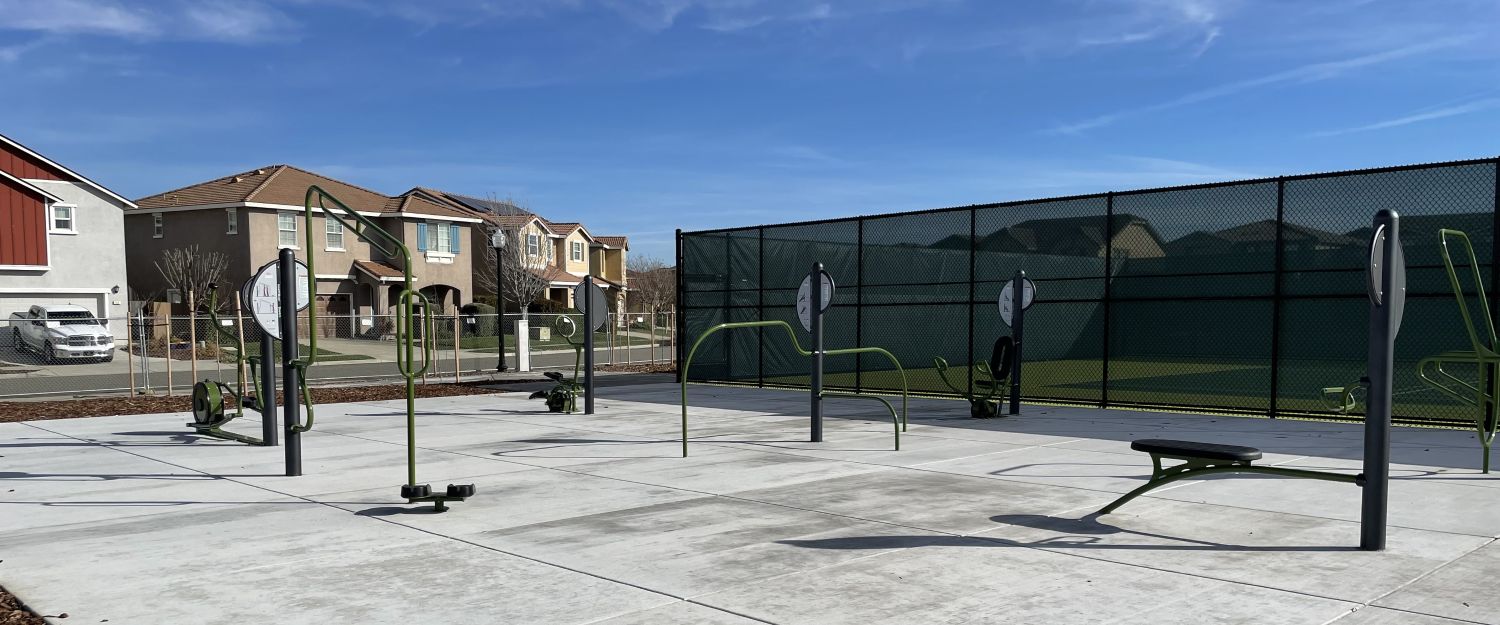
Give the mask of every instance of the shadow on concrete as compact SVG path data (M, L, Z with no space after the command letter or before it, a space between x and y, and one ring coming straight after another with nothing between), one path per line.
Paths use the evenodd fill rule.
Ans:
M1049 549L1139 550L1160 551L1291 552L1333 552L1358 551L1358 547L1309 545L1281 546L1269 545L1240 545L1190 539L1125 529L1101 522L1099 514L1090 514L1080 518L1071 518L1021 514L1017 515L998 515L990 518L997 523L1059 533L1057 537L1027 542L988 536L927 535L917 536L865 536L819 539L797 539L776 541L780 544L806 548L840 550L885 550L924 547L1015 547ZM1103 542L1103 536L1135 536L1171 542L1133 544Z
M198 474L79 474L39 473L0 471L0 480L53 481L65 482L84 481L145 480L209 481L225 479L231 476L225 476ZM232 476L236 477L264 477L262 476Z
M374 517L382 517L413 514L418 515L424 515L439 514L432 506L412 507L390 506L379 506L356 511L355 515L359 516Z

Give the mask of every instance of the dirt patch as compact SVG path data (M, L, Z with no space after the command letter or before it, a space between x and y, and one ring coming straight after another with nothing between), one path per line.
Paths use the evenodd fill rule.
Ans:
M675 362L658 362L654 363L617 364L611 365L600 365L596 367L599 371L622 372L649 373L676 373Z
M0 586L0 625L46 625L45 620L30 610L15 597Z
M0 402L0 422L8 422L190 411L191 407L191 395L112 397L50 401ZM316 404L401 399L405 397L405 384L371 386L312 388L310 392ZM416 396L420 398L488 394L500 392L477 383L445 384L417 384ZM0 625L9 625L1 620Z

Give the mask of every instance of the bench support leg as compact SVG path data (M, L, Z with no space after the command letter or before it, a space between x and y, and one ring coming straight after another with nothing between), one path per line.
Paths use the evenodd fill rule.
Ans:
M1124 504L1145 493L1178 480L1222 473L1254 473L1276 475L1286 477L1352 483L1363 486L1363 474L1359 475L1267 466L1254 466L1250 462L1178 457L1184 463L1163 469L1162 457L1174 458L1152 453L1153 473L1147 483L1125 494L1100 510L1097 515L1109 514Z

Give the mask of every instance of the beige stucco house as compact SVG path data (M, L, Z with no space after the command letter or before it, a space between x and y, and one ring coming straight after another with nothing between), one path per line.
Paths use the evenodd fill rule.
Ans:
M479 217L416 193L389 196L288 165L272 165L141 198L125 215L129 285L143 295L161 294L168 286L155 265L164 250L198 245L200 250L221 252L228 258L228 280L236 289L260 267L274 260L280 248L292 248L299 259L313 258L317 284L316 305L322 315L342 316L340 335L375 332L384 325L373 320L389 313L401 288L401 260L363 241L315 208L312 223L312 246L308 246L303 199L310 185L317 185L403 241L411 253L414 284L444 314L472 299L472 230L483 221Z
M592 275L595 281L605 292L614 310L622 310L627 296L628 237L623 236L593 235L582 223L554 222L508 203L418 187L410 192L468 213L485 221L484 226L471 229L472 245L476 247L489 245L490 233L497 229L505 231L508 239L521 248L519 254L531 271L546 280L548 286L534 305L546 305L561 309L575 307L571 290L586 276ZM475 265L474 271L492 273L494 268ZM492 292L480 288L481 294L493 296Z

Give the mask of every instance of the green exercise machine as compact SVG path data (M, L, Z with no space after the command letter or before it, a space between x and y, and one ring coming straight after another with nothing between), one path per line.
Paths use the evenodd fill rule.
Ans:
M416 439L415 380L426 372L433 361L432 337L437 335L430 303L422 294L413 289L412 258L409 250L402 241L318 186L308 187L305 197L306 242L309 252L315 249L313 211L317 210L384 254L386 258L400 260L403 277L402 288L396 300L396 317L394 327L397 368L405 382L406 401L407 457L407 478L400 490L400 496L410 503L433 502L435 512L445 512L448 502L461 501L476 494L474 484L449 484L444 491L434 492L430 485L417 483L416 456ZM308 315L308 355L299 361L304 369L317 361L317 311L314 305ZM316 293L314 254L308 253L307 287L310 293ZM424 330L421 348L416 346L418 330ZM296 345L296 340L288 340L283 344Z
M1471 350L1446 352L1423 359L1418 363L1419 379L1426 385L1472 409L1473 420L1482 449L1482 467L1484 474L1489 472L1492 445L1500 422L1500 404L1495 397L1497 372L1500 367L1500 348L1484 285L1484 280L1469 237L1465 232L1442 228L1439 232L1441 255L1471 346ZM1476 289L1481 324L1477 324L1470 310L1464 287L1455 266L1453 247L1461 247L1460 261L1466 261ZM1456 366L1474 367L1478 375L1477 383L1458 377L1449 371Z
M218 284L209 284L209 318L220 338L220 343L227 341L234 345L237 381L233 387L218 381L206 379L195 384L192 397L193 422L188 424L202 435L260 446L277 446L276 402L274 396L275 380L274 367L266 364L274 361L273 351L274 331L262 330L261 351L254 355L248 355L242 333L230 331L218 315ZM261 412L263 433L260 438L224 430L222 426L244 415L245 408ZM311 399L304 382L302 392L307 412L312 415ZM276 261L262 268L262 272L276 270ZM246 285L251 286L259 281L253 277ZM247 296L242 301L251 301Z
M1479 265L1469 235L1459 230L1439 229L1440 254L1471 345L1471 350L1449 351L1421 359L1417 365L1418 378L1425 387L1439 392L1473 410L1472 419L1482 450L1482 472L1490 473L1492 445L1500 425L1500 408L1494 394L1500 360L1500 349ZM1356 384L1322 389L1323 395L1333 401L1329 408L1341 414L1351 414L1357 412L1361 400L1357 394L1366 389L1366 381L1362 380ZM1479 324L1471 312L1468 299L1455 259L1456 254L1460 263L1465 263L1477 293ZM1459 368L1472 369L1478 380L1453 373ZM1400 392L1405 393L1423 390L1419 388Z
M1360 549L1380 550L1385 548L1389 490L1390 436L1395 339L1400 327L1405 301L1405 263L1399 236L1399 216L1394 211L1382 210L1375 215L1369 252L1368 279L1369 316L1367 376L1368 395L1365 419L1363 469L1360 475L1255 465L1263 453L1254 447L1161 439L1134 440L1130 448L1150 454L1154 468L1147 483L1123 495L1100 510L1097 515L1109 514L1136 497L1176 481L1218 474L1258 474L1349 483L1362 487ZM1164 467L1163 460L1180 461L1176 465Z
M578 323L567 314L556 316L552 324L553 332L562 337L575 350L575 361L572 378L565 378L561 372L553 371L542 372L544 376L556 382L552 388L535 392L530 395L528 399L544 399L549 411L570 414L577 410L577 397L583 393L584 387L578 380L584 344L578 337Z
M998 302L1002 321L1011 327L1012 335L1001 335L994 343L989 361L970 365L966 380L973 381L964 388L948 378L949 362L939 356L933 358L934 366L944 384L971 403L971 416L975 418L990 418L1020 414L1020 400L1021 340L1023 336L1025 311L1032 305L1036 289L1035 284L1026 277L1025 272L1017 270L1014 278L1002 289ZM996 398L1009 386L1009 411L1004 415L1000 414L1000 403Z
M823 420L822 399L831 396L871 400L881 402L891 414L895 439L895 449L900 450L900 434L907 426L908 390L906 375L898 360L887 350L876 347L865 347L828 350L823 349L823 317L832 300L834 285L832 278L823 268L822 263L815 263L812 270L802 283L797 296L797 311L803 326L812 334L812 350L807 350L801 346L793 329L787 322L777 320L725 323L710 327L696 339L683 362L681 376L682 455L688 456L688 403L687 388L690 369L695 353L708 337L725 330L778 327L785 331L794 350L802 356L810 357L812 365L810 391L811 400L810 441L823 442ZM902 406L899 416L889 401L882 397L852 392L823 389L823 360L825 356L853 355L866 353L880 354L889 359L900 375L902 383Z

